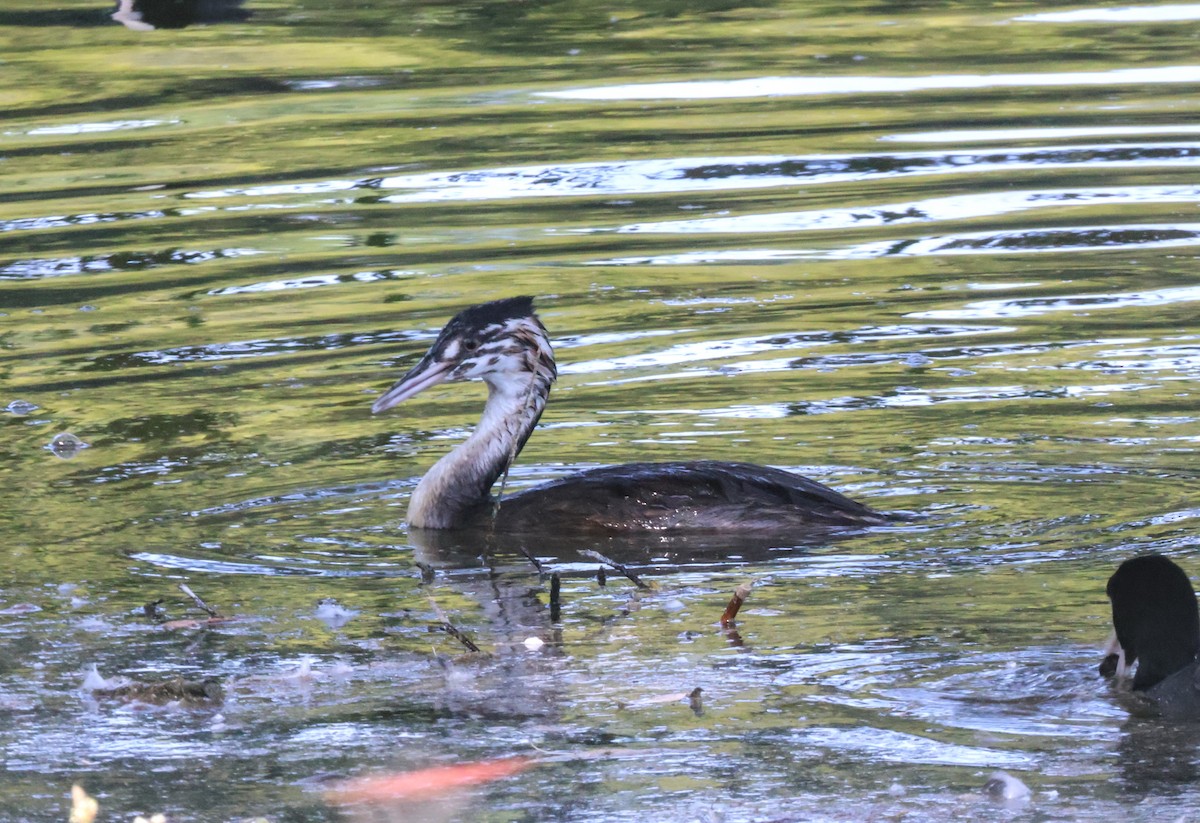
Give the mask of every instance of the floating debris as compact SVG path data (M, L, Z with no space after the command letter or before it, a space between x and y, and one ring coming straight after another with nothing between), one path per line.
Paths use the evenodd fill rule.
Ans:
M206 678L202 680L186 680L182 676L158 683L147 683L135 682L113 688L94 689L92 693L98 697L160 705L171 703L190 705L219 703L223 701L224 693L220 681L215 678Z
M666 694L652 695L635 700L628 704L628 708L636 708L687 701L691 710L699 716L703 713L702 702L703 688L695 687L689 692L678 692Z
M31 402L20 399L11 401L5 408L5 411L17 416L25 416L39 409L39 406Z
M119 677L115 677L111 679L106 679L98 672L98 665L93 663L87 669L84 680L80 687L83 691L90 692L113 688L126 683L124 679Z
M53 437L50 442L45 448L61 459L71 459L84 449L89 448L88 444L70 432L61 432Z
M361 613L357 610L351 609L341 605L333 598L324 598L319 601L315 616L331 629L339 629Z
M423 584L432 584L435 579L435 570L431 565L418 561L414 561L414 563L421 573L421 580Z
M734 620L743 604L748 597L752 587L751 582L738 585L720 620L720 624L723 628L727 628Z
M93 798L79 785L74 784L71 791L72 807L68 823L93 823L99 811L98 802Z
M984 791L991 799L1009 805L1018 805L1027 802L1032 794L1031 790L1019 779L1003 771L995 771L989 778L984 786Z
M167 630L189 629L196 628L207 628L224 623L236 620L237 616L224 616L216 609L208 604L186 584L180 582L179 589L189 596L200 609L207 613L208 617L204 619L188 618L170 621L163 623L162 627ZM150 603L143 607L144 612L152 619L157 610L157 603Z
M535 635L527 638L523 641L523 645L530 651L536 651L540 649L545 645L545 641Z

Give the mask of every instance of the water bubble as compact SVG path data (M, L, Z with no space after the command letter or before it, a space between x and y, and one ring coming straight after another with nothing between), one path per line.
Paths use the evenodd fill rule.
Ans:
M28 415L39 408L36 404L20 399L11 401L5 408L5 411L18 416Z
M61 432L53 437L49 444L45 447L58 457L62 459L71 459L84 449L90 446L70 432Z

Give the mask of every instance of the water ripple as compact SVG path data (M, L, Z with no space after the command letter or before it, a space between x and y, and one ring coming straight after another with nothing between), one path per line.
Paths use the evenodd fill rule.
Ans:
M1151 166L1163 167L1200 165L1200 143L1164 143L1135 145L1119 144L931 152L678 158L502 167L393 176L382 178L313 181L189 192L181 196L192 199L252 198L323 195L360 190L404 190L374 198L375 202L399 204L456 201L484 201L526 197L602 196L724 190L849 182L920 175L1029 169L1043 170L1079 166L1093 169Z
M1095 138L1116 137L1126 135L1134 136L1200 134L1200 126L1179 124L1175 125L1143 126L1133 125L1109 126L978 129L917 132L894 135L884 135L877 138L882 142L920 142L943 143L986 142L1031 140L1055 140L1077 138Z
M1049 297L1034 297L978 301L969 303L960 308L931 310L912 313L906 316L924 319L954 319L963 320L1031 317L1058 312L1076 312L1092 309L1111 309L1168 305L1200 300L1200 286L1187 286L1132 292L1065 295Z
M874 241L833 249L811 249L749 248L719 249L586 260L580 266L678 266L799 260L858 260L891 257L1049 253L1060 252L1184 247L1200 245L1200 223L1177 223L1173 224L1135 224L1077 227L1061 227L947 234L896 240ZM937 316L965 317L967 315L950 314Z
M92 134L119 131L153 128L160 126L177 125L183 122L178 119L146 119L144 120L121 120L66 124L51 126L36 127L23 132L5 132L3 136L11 136L17 134L24 134L34 136L59 135L71 135Z
M797 733L797 742L803 745L816 746L840 753L853 752L887 762L912 764L917 763L984 767L1031 768L1037 766L1037 759L1030 753L945 743L931 738L876 727L872 728L856 727L850 728L835 727L831 728L813 728Z
M261 250L249 248L227 248L207 250L191 250L171 249L158 252L134 252L54 258L36 258L17 260L0 266L0 280L27 280L87 274L97 274L116 271L139 271L167 265L186 265L263 254Z
M1200 19L1200 4L1170 4L1155 6L1136 6L1105 8L1079 9L1070 11L1036 13L1017 16L1014 20L1026 22L1053 22L1062 23L1095 22L1115 23L1120 22L1167 22L1188 21Z
M262 294L279 291L305 289L354 283L368 283L389 280L407 279L422 274L416 270L388 270L386 271L364 271L340 274L334 273L309 275L302 277L273 280L212 289L206 293L211 296L230 296L248 294Z
M1073 206L1200 202L1200 186L1139 186L1122 188L1069 189L1046 191L991 192L872 206L645 223L628 224L615 229L619 233L722 233L739 234L855 228L990 217L1042 208Z
M1001 88L1070 87L1091 86L1196 83L1200 78L1200 66L1181 65L1133 69L1116 69L1101 71L955 75L830 77L826 76L774 76L728 80L708 80L604 86L537 93L542 96L565 100L598 100L619 101L654 100L702 100L765 97L895 93L936 90L971 90Z

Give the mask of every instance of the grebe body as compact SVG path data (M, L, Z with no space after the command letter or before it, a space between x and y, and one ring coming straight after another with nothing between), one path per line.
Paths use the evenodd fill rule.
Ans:
M883 524L892 519L819 483L787 471L753 464L708 461L624 464L584 471L494 500L491 487L515 460L540 418L557 375L552 346L529 297L516 297L469 307L450 320L420 362L373 403L376 414L441 382L482 379L490 393L479 424L465 441L435 463L418 484L409 504L408 523L415 528L451 529L487 526L503 532L777 532L860 527Z

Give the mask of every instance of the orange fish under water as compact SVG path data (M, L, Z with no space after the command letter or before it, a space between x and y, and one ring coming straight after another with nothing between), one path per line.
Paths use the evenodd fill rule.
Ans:
M441 766L389 775L359 778L347 781L327 793L327 800L339 804L392 802L406 800L430 800L460 789L489 782L519 773L537 762L529 757L515 756L505 758L446 766Z

